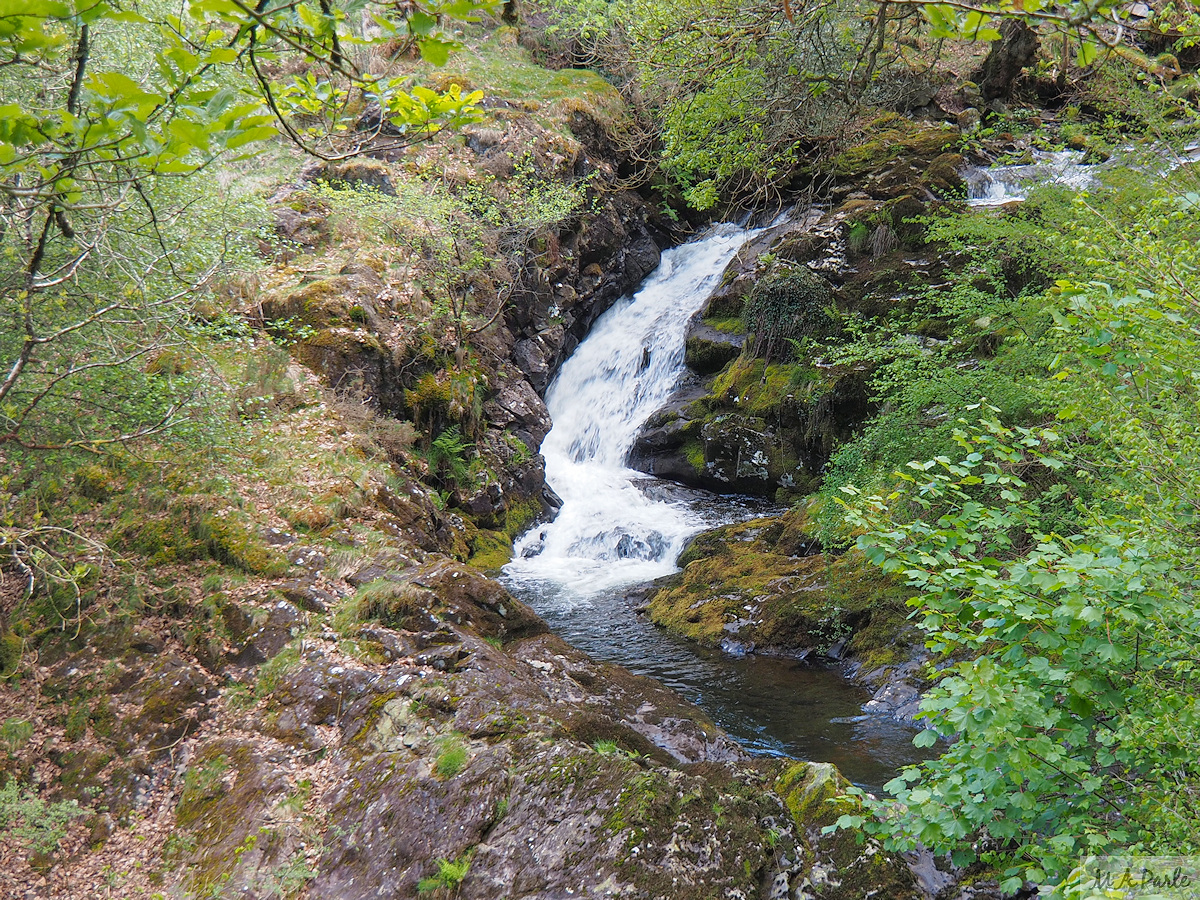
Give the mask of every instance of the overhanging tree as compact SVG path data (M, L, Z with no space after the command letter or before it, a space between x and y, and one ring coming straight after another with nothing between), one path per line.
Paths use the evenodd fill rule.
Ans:
M410 51L439 64L455 46L454 20L474 18L495 8L495 0L392 4L376 2L189 0L180 5L129 0L6 0L0 3L0 271L0 443L35 449L90 448L157 432L172 424L182 402L168 379L137 378L180 320L183 304L219 265L224 246L194 246L202 197L180 186L222 158L244 153L281 133L308 152L330 160L384 145L393 149L473 119L479 94L434 91L371 70L380 47Z

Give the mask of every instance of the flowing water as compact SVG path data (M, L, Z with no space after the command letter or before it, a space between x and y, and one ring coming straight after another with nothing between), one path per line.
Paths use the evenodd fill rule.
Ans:
M1082 164L1084 154L1077 151L1066 150L1057 152L1034 151L1032 163L969 168L963 174L968 190L968 203L973 206L995 206L1026 199L1030 189L1049 184L1057 184L1076 190L1086 189L1097 183L1098 166Z
M997 206L1012 202L1025 200L1032 189L1049 184L1059 185L1075 191L1089 190L1101 186L1101 177L1106 170L1126 166L1166 177L1181 165L1200 161L1200 145L1193 144L1178 150L1164 147L1142 148L1126 147L1120 149L1106 162L1084 164L1084 152L1070 150L1054 151L1033 151L1031 162L1014 165L970 166L961 173L967 186L969 205L981 207Z
M701 530L767 511L763 503L677 488L627 468L624 462L642 423L668 400L684 371L684 345L689 321L716 286L726 264L753 232L728 224L715 227L699 240L665 252L660 266L632 297L623 299L598 320L588 337L563 366L545 398L554 424L542 446L548 482L564 501L555 521L536 527L518 540L504 578L512 591L538 611L561 636L593 656L657 678L700 706L734 737L754 752L833 762L854 782L877 790L901 764L918 760L910 728L860 715L869 696L836 672L794 661L755 657L739 658L699 648L661 631L637 614L628 589L676 570L675 561L689 539Z

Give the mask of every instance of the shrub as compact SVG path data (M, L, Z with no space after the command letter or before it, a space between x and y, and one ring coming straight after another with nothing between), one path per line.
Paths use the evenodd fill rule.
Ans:
M807 268L802 268L782 276L765 279L756 284L747 299L742 316L747 328L753 332L753 341L747 345L754 355L764 357L769 364L773 351L783 339L827 336L834 330L836 323L829 311L832 301L832 291L827 281Z
M76 801L47 803L29 789L20 790L15 779L10 779L6 785L0 789L0 832L23 844L37 854L47 854L57 849L73 820L85 814Z

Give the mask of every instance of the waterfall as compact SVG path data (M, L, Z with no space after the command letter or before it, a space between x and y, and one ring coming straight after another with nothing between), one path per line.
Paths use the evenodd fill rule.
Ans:
M585 341L564 364L545 398L554 425L543 443L547 481L564 502L554 522L537 526L516 542L513 561L504 570L510 580L547 582L578 600L618 586L646 581L670 572L687 539L707 526L700 516L682 503L649 498L638 487L647 477L624 466L641 424L668 401L683 373L685 341L690 318L702 308L728 262L755 232L723 223L696 240L663 253L662 263L633 296L622 299L600 318Z

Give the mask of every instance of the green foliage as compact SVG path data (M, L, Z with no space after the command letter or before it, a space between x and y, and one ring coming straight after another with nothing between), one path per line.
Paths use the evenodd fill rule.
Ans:
M423 878L418 882L418 893L423 894L433 893L440 890L455 891L462 883L468 873L473 853L469 851L454 861L440 858L435 861L438 871L436 875Z
M832 304L832 292L827 281L807 268L803 267L783 275L762 280L756 283L746 300L742 315L747 328L754 333L753 352L769 361L782 339L828 336L835 329L835 321L829 310Z
M978 427L955 430L961 454L910 465L888 497L861 498L851 487L842 490L856 500L850 521L865 532L857 546L885 571L902 573L921 593L914 602L931 651L955 659L921 703L929 729L917 741L927 747L939 738L952 739L951 748L938 759L907 771L889 786L905 809L884 827L898 843L919 841L953 851L960 862L973 860L980 831L1005 850L989 859L1023 858L1029 868L1009 867L1006 877L1041 882L1066 875L1073 859L1149 838L1161 827L1161 809L1150 819L1135 814L1152 793L1159 805L1177 788L1175 777L1196 778L1189 737L1200 723L1194 697L1175 695L1167 703L1147 689L1161 678L1186 687L1191 663L1174 652L1200 634L1200 612L1186 600L1168 562L1132 530L1097 522L1093 533L1062 537L1044 529L1041 508L1046 479L1072 462L1055 454L1062 438L1050 429L1009 428L985 418ZM1170 710L1174 732L1147 742L1147 723ZM1167 770L1173 774L1169 787L1158 779ZM905 505L921 508L917 519Z
M434 764L434 769L439 778L451 778L460 773L465 767L469 758L468 751L462 740L462 736L454 733L440 740L440 748Z
M942 757L906 771L889 786L900 804L873 804L878 818L846 814L839 823L883 835L894 848L922 843L965 863L980 857L1003 870L1005 891L1027 880L1053 887L1089 853L1193 854L1200 848L1200 772L1193 749L1200 736L1200 674L1193 656L1200 628L1195 561L1200 554L1195 527L1200 500L1196 325L1200 312L1191 284L1200 268L1200 218L1185 196L1171 196L1140 175L1116 175L1108 195L1081 198L1044 236L1066 277L1026 295L1046 308L1050 377L1027 385L1058 421L1053 427L1004 424L994 406L984 406L980 423L956 422L951 450L906 467L883 493L841 487L860 549L883 569L903 575L920 593L910 602L930 648L943 661L922 707L928 730L917 739L928 747L940 737L951 742Z
M912 458L931 458L952 451L957 410L983 396L999 410L998 417L1005 422L1032 421L1048 407L1043 374L1058 350L1045 292L1055 278L1077 263L1077 249L1065 238L1079 218L1077 209L1060 189L1050 188L1034 193L1019 210L996 216L968 212L929 220L927 238L957 265L945 275L946 282L880 319L848 318L840 345L827 352L827 363L866 372L871 401L880 408L857 437L836 449L824 473L823 496L831 502L844 484L870 487ZM822 541L838 545L840 506L827 501L819 516ZM1131 201L1131 197L1113 198L1113 206Z
M245 249L246 208L236 211L208 173L216 159L232 159L281 132L311 152L352 154L362 147L346 136L347 118L373 101L379 124L398 146L478 117L477 94L463 95L458 87L439 93L401 79L359 70L343 46L400 42L438 63L456 46L453 21L474 20L498 7L496 0L407 4L403 15L386 5L359 4L354 13L327 3L255 8L219 0L140 4L66 1L11 9L0 33L0 259L0 443L37 451L77 447L91 451L188 426L186 412L204 380L180 364L161 364L183 352L188 305L222 267L230 265ZM263 65L294 73L286 85L273 85ZM370 34L361 28L374 17Z
M55 802L51 803L43 800L29 788L22 790L14 778L10 778L0 790L0 834L8 835L8 839L26 847L34 853L45 854L54 852L64 838L71 823L85 813L75 801Z
M785 15L771 0L665 3L660 0L542 0L548 23L540 37L552 52L586 52L591 62L628 90L645 139L645 153L656 157L669 191L695 209L708 210L720 203L773 195L798 162L806 142L834 133L855 115L860 99L885 100L895 85L879 75L896 61L893 46L873 55L860 52L887 23L888 13L868 4L794 4Z
M24 746L31 738L34 732L34 727L31 722L14 717L8 717L0 727L0 744L4 745L10 754L14 754Z
M460 487L467 483L470 473L469 455L473 448L471 444L464 442L460 429L456 425L444 431L432 441L427 456L427 460L431 470L443 482L453 486Z
M410 583L399 583L382 577L360 587L338 610L335 616L335 626L340 633L347 634L353 632L353 626L363 622L376 621L393 628L403 628L411 617L428 610L434 599L431 593Z
M1001 37L1001 25L1007 18L1042 26L1072 40L1077 65L1090 66L1108 40L1099 32L1105 23L1129 18L1129 10L1119 4L1096 0L1072 0L1050 3L1043 0L994 0L990 2L952 4L944 3L920 3L930 26L930 36L936 39L955 38L978 41L998 41Z
M406 265L416 265L418 284L434 309L417 324L432 337L435 350L447 328L453 329L457 362L455 376L460 380L478 377L466 357L469 340L495 323L506 307L515 283L509 268L522 266L546 249L547 236L583 209L586 183L547 176L537 170L531 157L515 160L513 175L505 180L482 174L468 183L451 186L440 180L415 178L397 182L394 194L333 183L314 189L315 197L328 205L344 241L351 242L359 235L404 249ZM459 424L472 431L478 423L467 410Z

